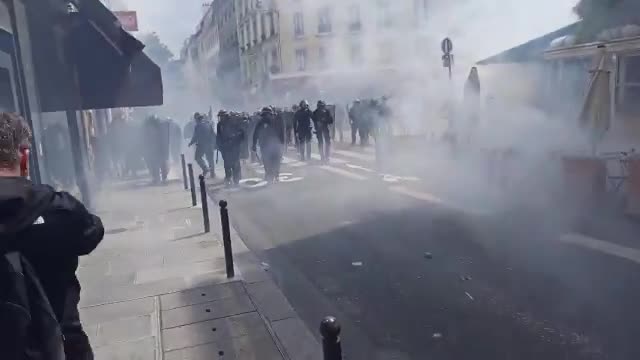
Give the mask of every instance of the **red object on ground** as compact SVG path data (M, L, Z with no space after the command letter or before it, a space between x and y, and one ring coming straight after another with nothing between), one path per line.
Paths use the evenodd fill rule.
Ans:
M627 206L626 210L627 214L635 216L640 216L640 158L632 158L628 160L628 172L629 170L628 179L628 199Z
M577 202L577 205L595 205L602 199L606 192L607 175L606 160L594 157L578 156L564 156L562 159L565 190L570 199Z

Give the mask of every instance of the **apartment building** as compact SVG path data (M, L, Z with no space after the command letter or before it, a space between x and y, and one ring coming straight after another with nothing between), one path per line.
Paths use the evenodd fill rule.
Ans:
M244 87L250 98L287 103L302 95L312 98L329 94L357 96L368 88L375 87L372 79L383 77L406 68L407 59L415 59L424 48L419 29L422 21L426 20L427 0L236 0L241 69ZM354 94L340 94L348 91Z
M231 106L237 106L241 95L240 57L234 0L214 0L207 8L194 33L185 43L181 52L181 58L184 62L187 80L191 90L198 94L200 102L208 105Z

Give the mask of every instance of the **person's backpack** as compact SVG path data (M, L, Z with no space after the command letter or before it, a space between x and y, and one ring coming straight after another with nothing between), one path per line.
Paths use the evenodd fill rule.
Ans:
M65 360L64 338L58 321L34 270L25 257L18 252L0 253L0 359L5 360Z

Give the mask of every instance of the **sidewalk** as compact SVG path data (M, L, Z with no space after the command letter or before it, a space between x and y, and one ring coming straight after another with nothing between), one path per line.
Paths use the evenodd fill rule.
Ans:
M201 207L191 208L190 193L183 189L180 181L164 186L149 187L146 180L117 183L100 194L95 206L103 220L107 235L95 253L81 259L78 275L82 285L81 317L94 348L97 360L126 359L146 360L203 359L320 359L322 355L320 346L312 333L298 317L284 296L236 234L232 232L236 277L230 280L226 278L224 256L221 239L218 207L210 201L211 234L204 234Z

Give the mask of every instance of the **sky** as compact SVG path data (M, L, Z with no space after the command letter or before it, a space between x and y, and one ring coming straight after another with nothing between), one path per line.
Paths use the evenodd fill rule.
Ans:
M570 11L578 0L458 0L454 2L443 0L433 0L435 9L441 1L449 7L454 7L454 11L446 11L448 15L438 19L435 25L453 38L473 34L474 41L479 46L472 53L481 58L522 43L532 38L554 30L575 21L575 15ZM185 39L193 33L204 12L203 7L204 0L103 0L106 4L110 3L112 10L136 10L138 13L140 32L156 32L177 56Z

